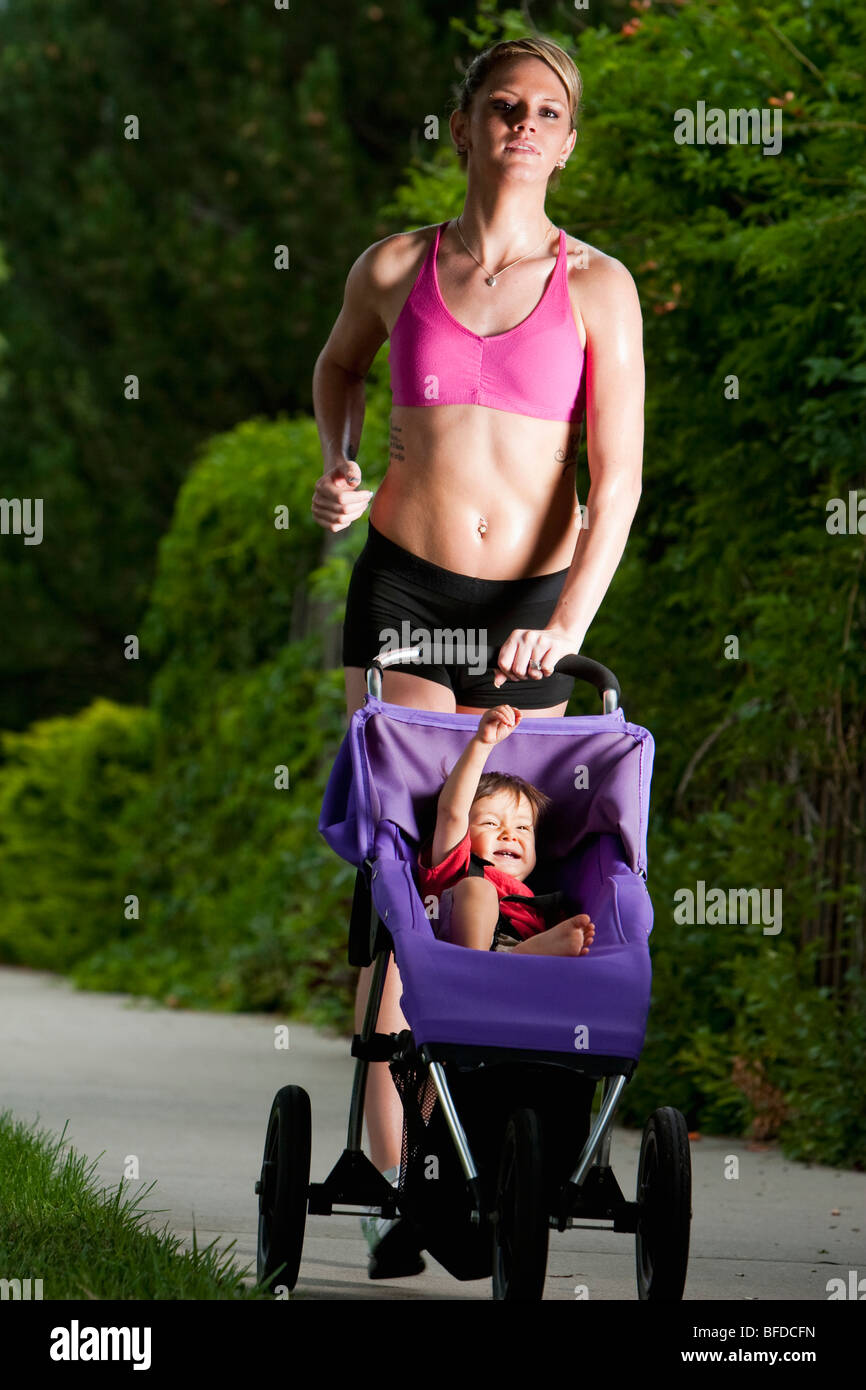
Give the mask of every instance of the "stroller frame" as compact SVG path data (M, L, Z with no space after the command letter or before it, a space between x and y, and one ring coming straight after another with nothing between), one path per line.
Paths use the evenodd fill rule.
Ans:
M362 1151L366 1086L370 1062L411 1063L429 1077L465 1181L469 1221L476 1230L489 1222L497 1240L497 1223L506 1220L486 1190L445 1069L449 1062L463 1071L514 1063L573 1072L602 1089L598 1110L553 1209L545 1208L543 1223L553 1229L603 1229L636 1234L638 1293L642 1299L675 1301L682 1297L687 1262L691 1199L690 1165L685 1119L669 1106L653 1112L643 1134L636 1200L627 1201L609 1164L613 1121L620 1097L638 1062L632 1058L587 1053L583 1056L462 1043L423 1043L417 1049L410 1028L390 1035L375 1031L393 946L392 935L373 902L372 883L378 871L369 857L357 871L349 934L349 961L355 965L374 965L361 1033L353 1036L351 1051L355 1063L345 1148L324 1182L309 1183L309 1100L299 1087L284 1087L273 1104L259 1183L259 1280L273 1276L293 1289L298 1274L306 1213L392 1216L402 1215L403 1198ZM560 659L556 669L593 683L601 695L605 715L619 709L620 687L611 670L585 657L571 656ZM494 1296L509 1299L541 1297L537 1277L530 1293L518 1268L502 1273L501 1260L494 1264ZM419 646L383 652L366 667L367 694L381 700L382 669L420 654ZM278 1193L274 1185L281 1168L284 1189L293 1185L286 1177L286 1166L294 1167L293 1193ZM292 1166L280 1152L280 1143L295 1150ZM476 1272L454 1271L458 1278L482 1277ZM281 1097L295 1108L280 1110Z
M412 1033L381 1034L374 1031L392 951L388 932L371 901L369 930L374 967L361 1034L354 1035L351 1054L356 1060L345 1151L326 1181L310 1186L310 1214L332 1214L335 1202L366 1201L369 1191L367 1184L345 1183L350 1172L356 1177L378 1178L382 1177L362 1151L362 1131L366 1083L370 1061L400 1061ZM633 1232L637 1230L638 1204L626 1200L610 1168L609 1158L615 1109L635 1064L612 1058L609 1065L622 1069L602 1075L607 1058L575 1059L575 1069L603 1080L602 1101L562 1199L560 1215L549 1223L560 1231L575 1226L575 1208L582 1216L611 1221L616 1232ZM427 1066L472 1198L472 1220L479 1223L484 1217L476 1163L451 1093L443 1064L447 1060L484 1063L507 1054L507 1049L474 1047L462 1044L431 1047L424 1043L417 1054ZM375 1214L388 1216L396 1214L392 1191L385 1195L384 1209L376 1209ZM340 1207L340 1214L368 1214L350 1209ZM562 1057L557 1054L551 1065L566 1065ZM359 870L355 893L365 880ZM369 860L364 861L373 878L376 872Z

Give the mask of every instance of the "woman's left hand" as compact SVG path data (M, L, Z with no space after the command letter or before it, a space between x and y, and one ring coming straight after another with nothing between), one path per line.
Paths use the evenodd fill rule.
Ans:
M533 630L519 629L513 630L500 649L497 671L493 683L498 688L508 679L539 679L552 675L557 661L566 654L577 654L580 645L574 637L562 628L554 626L543 630ZM539 664L531 668L531 663Z

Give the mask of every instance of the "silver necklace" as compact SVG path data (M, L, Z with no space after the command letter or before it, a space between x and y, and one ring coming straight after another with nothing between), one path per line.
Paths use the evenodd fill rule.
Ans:
M549 230L536 248L522 257L497 271L492 273L481 263L471 250L466 243L459 225L460 221L459 217L454 222L465 248L476 262L484 271L487 278L485 282L490 287L495 286L497 278L507 270L533 254L544 244L549 234ZM548 229L552 229L552 223L548 220Z

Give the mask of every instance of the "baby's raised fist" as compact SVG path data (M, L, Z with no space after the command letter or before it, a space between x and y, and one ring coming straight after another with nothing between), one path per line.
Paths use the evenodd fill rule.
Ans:
M487 744L494 744L509 736L519 724L522 716L521 711L505 704L488 709L484 712L479 721L477 736L480 742Z

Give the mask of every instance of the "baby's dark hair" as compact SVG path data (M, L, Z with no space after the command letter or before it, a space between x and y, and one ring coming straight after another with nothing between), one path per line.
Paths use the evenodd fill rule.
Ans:
M514 774L499 772L487 772L481 775L472 804L484 797L503 791L511 792L516 803L522 792L533 807L535 827L553 803L551 798L526 780Z

